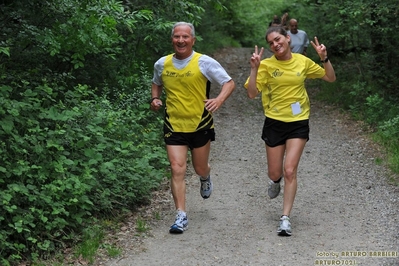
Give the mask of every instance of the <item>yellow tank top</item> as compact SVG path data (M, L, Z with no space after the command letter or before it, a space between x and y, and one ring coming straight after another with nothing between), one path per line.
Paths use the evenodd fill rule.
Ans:
M214 127L212 114L206 110L204 100L209 98L210 83L205 76L201 73L198 62L201 54L195 52L193 57L187 65L182 69L175 68L173 64L173 55L168 55L165 60L162 75L163 84L166 95L165 120L164 123L171 131L176 132L190 133L202 130L209 129Z

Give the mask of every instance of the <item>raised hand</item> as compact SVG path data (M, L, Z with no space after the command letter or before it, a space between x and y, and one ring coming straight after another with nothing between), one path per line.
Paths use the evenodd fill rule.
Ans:
M327 56L327 50L324 44L319 44L317 37L314 37L314 43L312 40L311 43L312 45L321 59L324 60Z
M252 55L252 56L250 60L251 68L258 68L262 59L263 51L264 53L264 48L262 47L258 53L258 48L256 44L255 46L255 51Z
M284 26L286 25L286 22L288 17L288 13L287 12L283 14L281 18L281 25Z

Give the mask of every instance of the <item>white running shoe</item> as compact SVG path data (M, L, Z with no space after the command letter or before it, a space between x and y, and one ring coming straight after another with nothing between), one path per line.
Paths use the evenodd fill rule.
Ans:
M188 221L187 214L184 212L180 210L178 210L175 220L174 224L171 226L169 232L173 234L180 234L187 230L188 226Z
M280 219L280 224L278 228L277 232L279 236L291 236L292 234L292 232L290 220L288 216L283 215Z

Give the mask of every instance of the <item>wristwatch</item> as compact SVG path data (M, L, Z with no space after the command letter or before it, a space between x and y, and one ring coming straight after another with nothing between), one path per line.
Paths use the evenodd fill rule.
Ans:
M324 60L321 60L322 63L327 63L329 60L327 56Z
M154 99L161 99L158 97L154 97L150 99L149 103L151 104L152 103Z

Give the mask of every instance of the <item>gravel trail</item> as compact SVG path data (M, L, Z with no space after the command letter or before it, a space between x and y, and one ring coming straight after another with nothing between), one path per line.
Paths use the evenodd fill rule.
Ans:
M376 165L375 160L379 155L378 147L371 142L358 124L348 119L334 108L312 99L317 92L308 90L311 98L310 139L306 146L300 162L298 174L298 190L291 217L293 233L292 237L278 237L276 231L282 208L282 195L270 200L267 194L267 168L264 144L260 137L264 119L260 99L248 99L243 85L249 73L249 59L253 48L229 48L221 51L214 56L226 69L236 82L236 90L221 109L215 114L216 141L212 143L211 162L214 191L209 199L203 200L199 193L199 180L190 167L187 173L187 209L190 228L181 235L169 235L168 230L174 219L175 214L173 202L168 187L162 194L157 206L160 219L150 220L151 230L137 241L137 237L124 234L124 255L100 264L109 266L206 265L264 265L269 266L288 265L351 265L374 266L382 265L399 266L399 188L390 182L390 175L383 165ZM213 88L213 94L218 93L218 88Z

